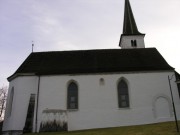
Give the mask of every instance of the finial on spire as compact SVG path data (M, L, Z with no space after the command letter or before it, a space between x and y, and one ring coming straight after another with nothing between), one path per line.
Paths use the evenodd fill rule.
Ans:
M34 41L32 41L32 51L33 53L34 45Z

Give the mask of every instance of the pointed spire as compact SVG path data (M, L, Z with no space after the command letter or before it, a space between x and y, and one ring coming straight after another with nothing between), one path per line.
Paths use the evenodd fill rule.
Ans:
M129 0L125 0L125 4L124 17L124 23L123 30L123 34L128 35L137 35L141 34L138 30L135 20L133 14Z
M122 49L133 48L131 49L140 48L145 48L144 40L145 34L140 33L138 30L133 14L129 0L125 0L124 19L123 29L123 33L122 33L120 38L119 45Z

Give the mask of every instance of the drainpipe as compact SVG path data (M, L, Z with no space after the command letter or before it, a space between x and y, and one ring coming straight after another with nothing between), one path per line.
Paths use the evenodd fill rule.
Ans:
M40 76L38 76L38 83L37 96L36 110L36 114L35 125L35 130L36 134L38 132L37 129L38 131L37 125L38 127L38 110L39 102L39 98L40 84Z
M170 82L175 74L174 73L171 77L171 79L168 75L168 79L170 90L172 102L174 115L175 116L175 120L177 132L179 132L178 120L177 119L176 110L174 102L173 94L172 91L171 82Z

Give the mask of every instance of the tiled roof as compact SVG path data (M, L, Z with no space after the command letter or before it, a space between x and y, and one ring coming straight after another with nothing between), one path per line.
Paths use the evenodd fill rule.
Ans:
M23 74L34 73L38 75L62 74L71 74L94 73L105 73L118 72L141 71L149 71L168 70L172 70L174 69L170 66L168 64L165 60L157 50L156 48L143 48L139 49L114 49L94 50L90 50L70 51L66 51L44 52L35 52L30 54L27 58L12 76L18 74Z

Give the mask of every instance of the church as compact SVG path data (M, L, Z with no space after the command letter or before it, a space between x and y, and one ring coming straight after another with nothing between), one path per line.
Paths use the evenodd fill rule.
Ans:
M146 124L170 121L174 121L175 115L172 104L174 100L177 117L180 120L180 102L178 78L180 77L173 67L170 66L156 48L145 48L144 38L145 34L139 32L134 17L129 0L125 0L124 18L123 31L120 38L119 45L122 49L103 49L85 50L63 51L39 52L32 52L12 75L8 77L9 85L9 89L3 127L3 134L9 135L10 134L16 135L31 132L70 131L100 128L115 127Z

